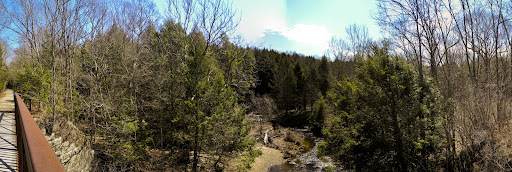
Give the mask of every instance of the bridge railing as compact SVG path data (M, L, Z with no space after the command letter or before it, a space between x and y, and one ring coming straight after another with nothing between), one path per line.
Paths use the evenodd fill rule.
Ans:
M17 137L18 167L19 171L38 172L64 172L65 170L63 166L57 157L55 153L45 138L23 101L19 95L15 93L14 95L15 107L16 133Z

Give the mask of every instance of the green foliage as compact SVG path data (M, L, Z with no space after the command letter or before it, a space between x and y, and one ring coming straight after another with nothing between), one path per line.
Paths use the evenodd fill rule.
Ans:
M247 154L242 157L242 164L238 165L238 170L241 171L247 171L251 168L251 164L255 161L255 159L261 155L262 155L262 151L258 149L250 149Z
M16 80L17 81L13 81L14 90L18 91L26 96L28 96L38 102L42 102L49 105L50 93L50 85L52 81L51 74L50 70L40 65L32 64L25 61L22 65L24 70L20 70L14 71L13 75Z
M146 89L155 92L156 97L148 97L152 103L150 108L154 110L147 117L148 123L147 130L159 144L159 147L167 147L178 154L170 159L177 161L192 162L193 169L211 167L216 169L221 168L226 156L233 152L241 151L252 145L247 138L249 128L245 120L245 109L238 105L237 94L245 94L243 90L248 89L248 85L238 85L242 81L251 77L246 75L252 70L251 65L246 65L249 56L240 56L242 51L224 39L224 46L219 49L220 54L205 49L206 43L203 34L194 29L188 36L178 25L168 22L162 30L152 35L151 48L158 63L151 64L153 69L157 71L153 77L162 83ZM199 162L199 154L209 154L205 161ZM192 159L188 159L190 151L194 153ZM246 73L236 73L242 69ZM168 90L161 93L160 90ZM203 162L207 164L199 164Z
M306 86L305 79L301 65L298 63L297 62L294 68L294 74L297 81L296 82L296 89L295 87L296 93L294 94L296 98L295 104L296 102L296 105L304 107L306 106L306 99L303 93L305 92Z
M222 40L221 46L217 48L214 51L218 52L216 57L218 69L222 70L226 84L233 88L238 97L241 98L246 95L251 94L249 89L254 81L253 73L255 64L255 57L250 49L245 49L241 48L230 42L227 37L223 37Z
M392 171L429 169L433 170L438 168L439 152L444 144L440 125L444 121L442 113L443 98L433 83L428 80L423 82L408 63L398 57L390 56L384 51L376 51L373 55L360 63L357 69L357 79L352 82L345 80L336 83L329 95L333 110L333 118L330 125L324 129L325 143L319 144L320 154L332 155L346 167L358 170L388 170Z
M287 111L293 109L296 104L296 89L297 79L295 76L293 69L293 65L292 59L288 56L281 56L280 58L276 59L277 61L278 70L277 70L272 83L272 86L278 107Z
M255 88L254 90L256 94L265 95L263 94L268 94L272 93L272 88L271 90L273 79L274 81L274 75L276 71L276 64L274 60L274 56L278 52L268 51L266 49L262 50L255 49L253 50L256 62L255 69L256 77Z
M327 95L327 92L330 88L330 72L328 60L324 55L321 60L318 71L319 71L319 75L320 79L319 86L320 91L324 97Z
M5 89L6 83L9 78L9 75L7 70L7 66L6 64L4 55L5 53L3 48L1 44L0 46L0 90L1 90Z
M322 129L324 125L324 121L327 113L327 106L325 101L323 97L321 96L315 103L313 107L313 111L309 119L310 124L314 133L320 134Z
M327 91L330 87L331 80L330 73L329 62L326 58L322 60L312 57L295 54L279 53L273 50L262 49L264 50L253 49L256 62L255 68L256 78L256 83L254 90L255 94L261 94L259 95L269 94L274 98L280 110L288 111L294 109L311 111L313 104L319 97L320 90Z

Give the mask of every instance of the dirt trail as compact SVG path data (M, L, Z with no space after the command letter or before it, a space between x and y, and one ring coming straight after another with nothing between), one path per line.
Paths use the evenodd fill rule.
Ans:
M254 163L251 164L251 168L248 172L257 172L268 171L269 168L274 165L278 165L283 163L286 161L283 159L283 155L279 150L272 148L267 147L260 143L255 144L255 148L260 150L262 151L262 155L261 155L255 159Z

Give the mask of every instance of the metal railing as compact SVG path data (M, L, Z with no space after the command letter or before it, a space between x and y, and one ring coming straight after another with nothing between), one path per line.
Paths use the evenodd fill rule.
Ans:
M14 93L15 111L16 130L18 158L18 170L24 172L64 172L65 170L55 153L45 138L23 101L18 94Z

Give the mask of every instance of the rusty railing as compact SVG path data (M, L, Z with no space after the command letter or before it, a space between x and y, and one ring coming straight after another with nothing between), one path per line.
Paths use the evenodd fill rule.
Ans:
M23 101L18 94L14 93L15 109L16 132L17 140L18 162L18 169L22 172L64 172L65 170L55 153L45 138Z

